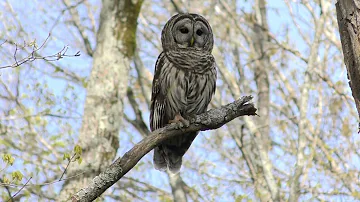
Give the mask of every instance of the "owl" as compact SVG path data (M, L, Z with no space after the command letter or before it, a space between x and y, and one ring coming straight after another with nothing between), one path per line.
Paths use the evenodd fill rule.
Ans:
M151 131L161 128L170 123L174 123L181 127L189 125L188 119L192 116L205 112L215 91L216 83L216 66L212 51L214 42L212 30L207 20L203 17L197 14L187 14L178 14L172 17L165 25L162 31L161 39L163 52L159 55L156 63L154 76L152 84L152 93L150 111L150 125ZM154 167L159 170L168 170L173 173L179 172L182 162L182 158L199 132L194 132L176 137L170 139L155 148L153 160Z

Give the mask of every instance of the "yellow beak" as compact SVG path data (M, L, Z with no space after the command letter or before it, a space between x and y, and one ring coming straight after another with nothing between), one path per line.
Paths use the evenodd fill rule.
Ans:
M191 48L192 47L194 43L194 37L192 37L190 43Z

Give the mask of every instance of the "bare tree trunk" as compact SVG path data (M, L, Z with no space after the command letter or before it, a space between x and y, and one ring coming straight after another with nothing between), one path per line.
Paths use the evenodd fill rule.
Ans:
M186 191L185 193L184 187L184 183L179 173L175 175L171 174L172 173L167 172L169 179L169 181L172 191L174 202L187 202Z
M254 7L255 21L253 24L253 48L256 53L255 58L255 81L257 86L258 104L259 112L258 110L259 117L255 118L256 126L250 127L255 129L250 129L250 131L255 132L253 139L257 153L258 159L254 161L257 168L258 176L254 178L255 180L256 190L261 201L278 201L279 197L278 188L272 173L272 164L269 158L268 153L270 145L269 132L269 112L270 108L269 87L270 87L269 83L268 68L269 70L270 59L266 52L269 43L266 4L265 0L257 0Z
M360 45L358 36L360 31L360 5L359 1L355 0L339 0L336 4L337 19L338 23L341 41L344 56L344 60L347 70L349 82L356 105L359 117L360 119ZM360 124L359 127L360 130Z
M67 180L60 193L59 200L65 201L80 188L83 187L91 181L93 177L100 173L104 168L110 164L114 157L119 146L119 130L123 116L123 105L122 98L125 97L128 82L129 62L134 54L136 43L135 44L136 37L137 19L143 0L103 0L100 16L100 26L97 35L97 46L93 58L93 67L87 88L87 95L85 105L82 127L79 136L79 144L83 150L83 162L79 165L73 164L69 167L68 176L72 176L76 174L84 172L80 177Z

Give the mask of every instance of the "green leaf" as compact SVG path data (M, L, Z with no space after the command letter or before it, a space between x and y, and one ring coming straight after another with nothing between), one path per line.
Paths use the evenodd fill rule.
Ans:
M87 88L88 84L88 83L84 77L83 79L81 79L82 84L84 88Z
M61 68L57 67L55 67L55 69L54 73L59 72L63 72L63 70Z
M6 177L4 175L3 180L5 184L10 184L10 180Z
M9 115L15 115L16 114L16 110L15 109L11 109L9 112Z
M22 99L25 99L29 97L28 94L23 93L21 96Z
M344 122L342 126L342 135L346 136L347 137L351 136L351 130L350 126L348 122L349 122L348 118L346 118L345 117Z
M54 147L65 147L66 146L64 142L62 141L58 141L54 143L51 145Z
M82 160L82 158L80 156L77 160L78 164L81 164Z
M8 164L13 165L15 159L10 155L12 154L4 154L2 158L4 162Z
M63 160L70 160L71 157L69 153L64 153L63 158Z
M74 150L75 154L80 156L82 153L82 149L79 145L75 145Z
M23 177L23 174L19 171L16 171L12 172L12 179L17 181L21 181Z

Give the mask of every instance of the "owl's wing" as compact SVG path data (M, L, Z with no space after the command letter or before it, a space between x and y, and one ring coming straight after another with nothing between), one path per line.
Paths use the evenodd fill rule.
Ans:
M162 93L160 83L161 85L161 80L163 79L163 75L161 75L161 71L163 67L165 64L166 57L164 53L162 52L159 56L156 62L155 66L154 79L153 77L152 90L151 102L150 111L150 127L151 131L153 131L160 128L165 126L168 123L165 119L165 97Z

